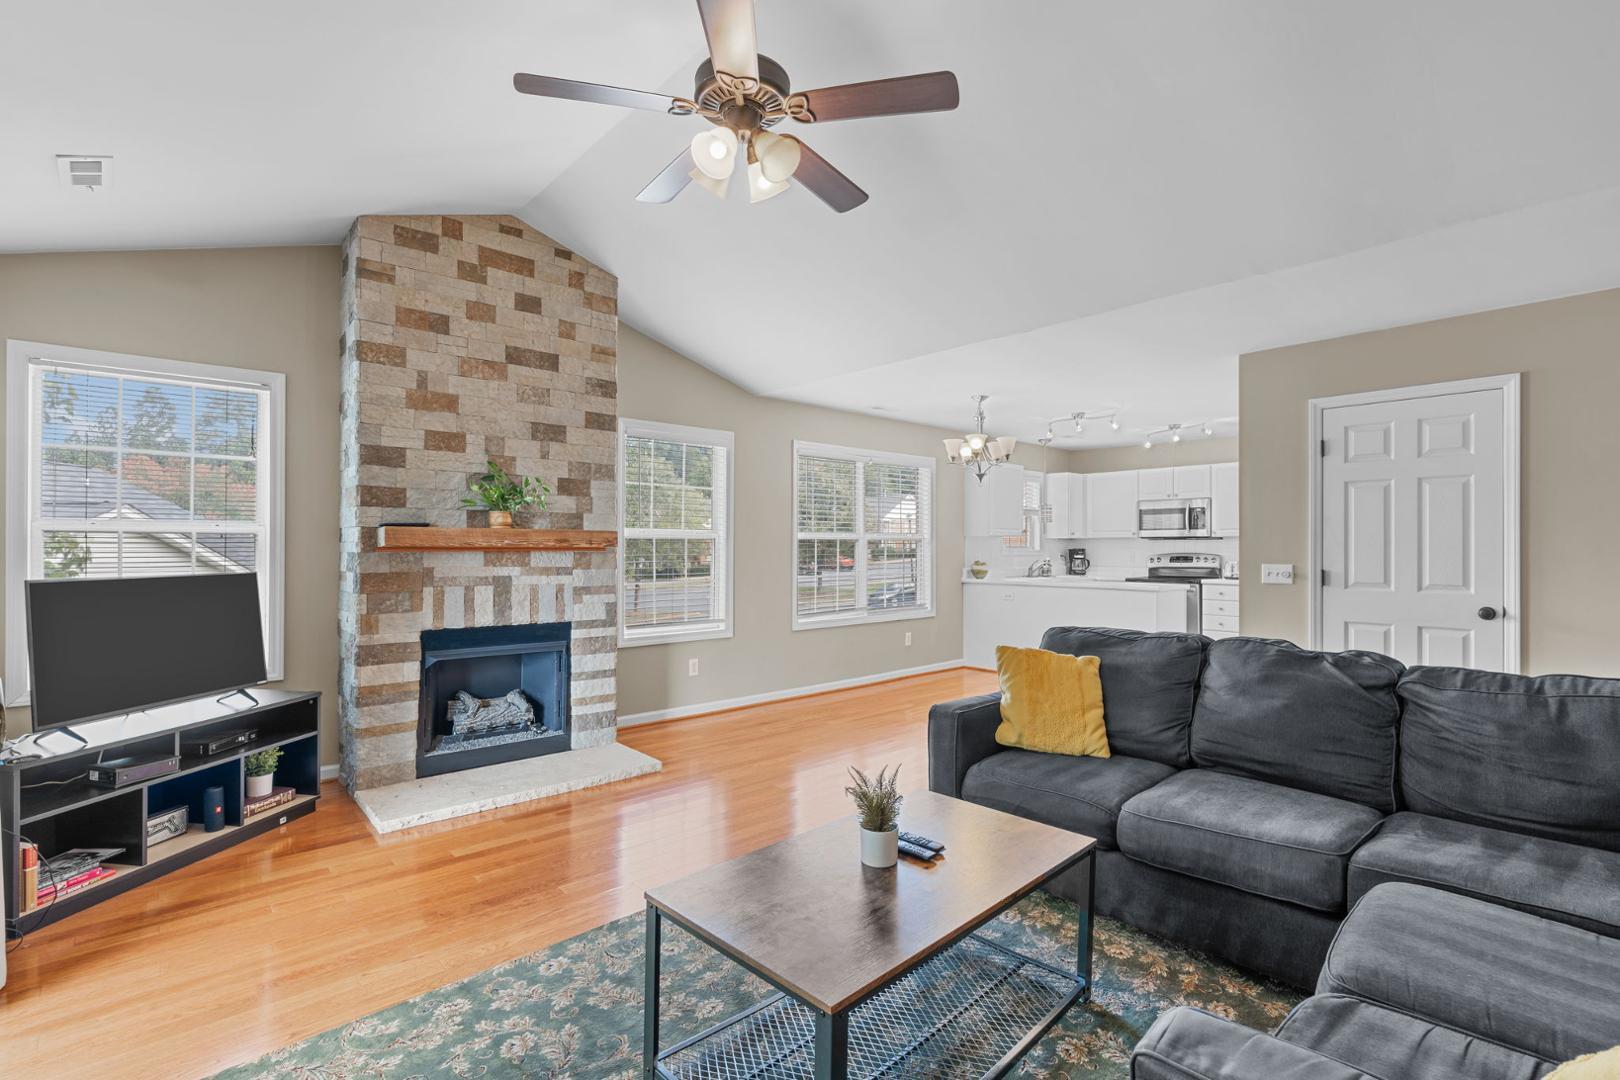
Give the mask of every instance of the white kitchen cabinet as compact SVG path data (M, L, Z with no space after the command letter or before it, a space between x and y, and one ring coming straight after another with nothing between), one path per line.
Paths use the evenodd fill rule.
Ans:
M1024 470L1021 466L1004 463L993 468L980 480L969 470L963 469L965 486L964 511L965 535L977 537L1017 535L1024 532Z
M1212 493L1211 521L1214 534L1221 537L1235 537L1239 535L1239 468L1236 462L1211 465Z
M1085 487L1086 475L1077 473L1050 473L1045 477L1046 499L1052 510L1052 521L1046 526L1045 537L1052 539L1080 539L1088 537L1085 514Z
M1083 538L1135 537L1137 530L1138 470L1086 474L1083 492L1084 526Z
M1211 491L1211 467L1207 465L1193 465L1138 470L1138 482L1139 498L1143 500L1210 497Z
M1144 586L1131 583L1090 582L1070 583L1060 578L1051 581L1027 580L970 582L963 584L963 655L967 665L995 669L995 648L1000 645L1036 647L1047 629L1056 626L1097 626L1156 631L1186 632L1195 628L1197 608L1193 593L1197 586Z

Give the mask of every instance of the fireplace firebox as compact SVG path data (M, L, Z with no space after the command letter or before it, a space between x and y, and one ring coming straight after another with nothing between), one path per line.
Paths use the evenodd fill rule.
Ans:
M423 631L421 635L421 681L416 768L418 778L567 750L570 746L570 622Z

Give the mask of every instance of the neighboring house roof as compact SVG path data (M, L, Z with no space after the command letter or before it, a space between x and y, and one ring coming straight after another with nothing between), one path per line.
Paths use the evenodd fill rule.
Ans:
M184 522L187 529L194 527L187 510L174 502L125 480L120 491L118 476L108 471L90 467L45 462L41 469L41 507L72 508L72 516L92 520L119 517L139 517L157 521L174 520L178 529ZM203 533L198 538L199 548L216 562L247 570L255 569L232 558L219 535ZM189 550L189 546L175 541L168 533L150 534L181 550Z

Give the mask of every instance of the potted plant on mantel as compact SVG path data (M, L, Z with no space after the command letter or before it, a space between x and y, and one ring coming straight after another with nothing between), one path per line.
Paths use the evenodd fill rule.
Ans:
M486 473L469 481L470 494L463 499L463 506L488 511L488 526L495 528L511 528L513 512L531 506L544 510L550 489L543 481L528 477L513 478L496 461L488 460Z
M891 776L884 767L874 780L852 766L849 773L854 783L844 790L856 804L861 827L861 859L863 864L876 868L893 868L898 860L898 811L904 798L897 791L898 765Z
M268 795L272 792L274 773L282 753L281 747L271 747L248 754L245 759L246 781L246 795L250 800Z

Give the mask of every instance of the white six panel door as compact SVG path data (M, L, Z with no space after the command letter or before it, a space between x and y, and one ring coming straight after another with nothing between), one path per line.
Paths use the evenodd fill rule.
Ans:
M1325 452L1322 462L1321 642L1324 649L1365 649L1387 654L1409 664L1449 665L1501 670L1506 666L1503 604L1506 593L1504 391L1493 389L1326 409L1321 413Z

